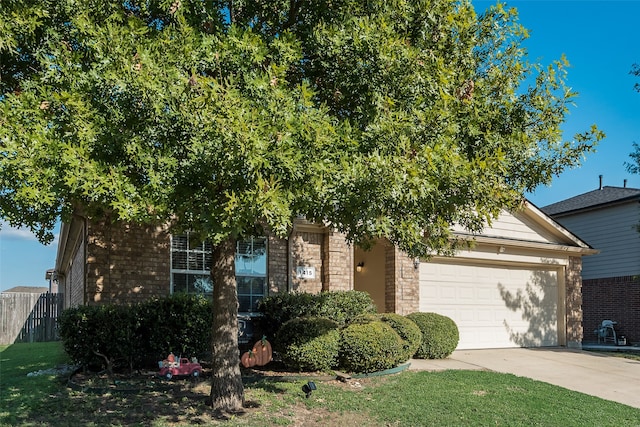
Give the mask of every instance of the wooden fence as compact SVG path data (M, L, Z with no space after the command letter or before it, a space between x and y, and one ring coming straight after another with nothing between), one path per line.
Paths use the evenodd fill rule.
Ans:
M0 293L0 345L4 345L22 342L41 342L58 340L57 319L63 308L63 295L56 293L33 294L29 293Z

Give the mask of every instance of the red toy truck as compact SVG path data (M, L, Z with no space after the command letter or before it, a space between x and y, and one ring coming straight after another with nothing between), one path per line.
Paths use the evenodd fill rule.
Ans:
M171 353L169 357L160 363L160 368L159 375L168 379L170 379L174 376L189 376L198 377L202 372L202 367L194 357L192 361L186 358L179 358L176 360Z

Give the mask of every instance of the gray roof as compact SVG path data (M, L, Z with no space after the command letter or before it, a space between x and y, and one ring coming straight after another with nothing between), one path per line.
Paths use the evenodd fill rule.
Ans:
M49 287L43 287L23 286L17 286L3 291L3 293L34 293L38 294L45 293L49 291Z
M552 204L542 207L541 210L548 215L553 216L560 215L587 209L591 209L603 207L609 205L621 203L640 199L640 189L623 187L604 186L604 187Z

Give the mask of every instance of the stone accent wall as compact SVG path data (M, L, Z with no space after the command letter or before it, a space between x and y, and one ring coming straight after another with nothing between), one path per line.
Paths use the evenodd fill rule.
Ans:
M620 276L616 277L584 280L582 285L584 342L597 342L597 336L593 331L599 326L603 320L611 320L617 322L615 326L617 335L624 335L629 343L640 343L640 276Z
M145 300L155 296L162 296L170 294L170 235L163 227L141 226L130 224L89 221L88 231L87 264L86 304L121 303L132 303Z
M566 346L572 348L581 348L581 344L583 337L583 316L582 305L583 301L582 292L582 281L581 277L582 265L582 257L569 257L569 262L565 272L565 285L566 291L565 295L566 319Z
M324 235L323 254L323 262L324 266L322 274L322 290L329 291L343 291L354 289L353 276L354 267L353 252L353 248L346 240L344 235L340 233L329 231Z
M324 236L322 232L300 231L295 231L292 236L290 241L291 263L289 272L291 283L291 290L302 292L317 293L323 290L323 250ZM315 268L315 279L299 279L295 276L297 267L311 267Z
M274 236L269 236L267 249L268 255L268 263L267 267L268 281L268 295L280 292L286 292L288 288L288 248L288 241Z
M394 312L403 315L419 311L419 270L414 267L413 259L403 252L394 247L390 242L385 242L385 266L386 270L385 289L385 312Z

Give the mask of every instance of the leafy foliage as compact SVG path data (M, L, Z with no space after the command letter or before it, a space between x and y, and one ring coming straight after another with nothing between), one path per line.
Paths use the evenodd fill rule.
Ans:
M433 359L440 359L448 357L457 347L459 340L459 331L456 324L451 318L435 313L416 312L405 316L418 326L422 333L422 341L416 352L414 357L418 358Z
M140 352L139 341L135 338L137 330L136 325L136 314L129 306L104 305L102 306L80 306L64 310L59 319L60 336L63 342L65 350L73 361L88 367L103 367L112 371L114 367L133 367L138 365Z
M280 293L265 298L258 303L258 309L264 316L256 319L260 328L269 336L275 335L281 326L290 320L301 317L321 317L330 319L336 322L339 326L343 326L354 318L364 313L375 313L376 309L371 297L367 292L357 291L334 291L315 294L302 292Z
M402 362L412 358L422 341L422 335L420 330L414 322L407 318L401 315L393 313L385 313L379 315L381 321L382 321L389 325L400 337L403 341L402 351L403 350Z
M81 306L64 310L59 319L60 334L65 350L73 361L88 367L106 367L110 369L121 367L136 369L152 366L172 352L178 355L201 356L210 352L211 332L211 303L200 297L176 294L170 297L154 300L130 306L117 305Z
M81 208L84 215L99 215L108 210L123 220L173 222L177 228L190 229L215 242L253 232L259 223L285 235L294 215L333 226L356 242L384 235L414 256L451 249L449 226L454 221L471 230L479 229L503 208L517 208L523 194L577 162L602 135L594 128L563 143L560 126L575 95L565 85L565 58L546 67L528 61L522 42L529 34L518 24L516 11L499 4L478 16L470 3L446 0L345 2L174 2L83 2L36 0L29 2L4 2L0 15L4 27L0 37L0 139L2 146L0 214L12 224L26 224L47 241L56 218Z
M284 323L280 329L277 336L278 350L281 354L282 359L289 369L304 371L327 371L337 366L340 343L340 334L337 322L329 319L317 317L303 317L292 319Z
M340 231L356 244L384 236L413 257L452 252L458 246L449 229L454 222L471 231L478 231L505 209L519 208L524 192L551 181L553 176L577 164L603 135L594 127L565 141L560 129L575 94L565 84L565 58L547 66L529 62L522 43L527 36L514 10L499 4L478 16L469 1L436 0L250 1L151 0L147 1L4 0L0 8L0 218L35 231L42 242L50 242L55 221L77 215L170 225L229 249L235 239L268 230L285 237L296 215ZM219 338L214 366L232 367L234 309L212 318ZM213 251L218 271L215 308L234 307L233 268L221 269L225 251ZM224 409L239 410L242 402L239 369L232 373L213 370L234 384L235 397L225 400Z
M422 341L422 334L415 322L399 314L393 313L382 313L378 314L364 314L354 319L352 323L364 324L377 321L381 321L389 325L398 335L402 340L402 355L399 361L405 361L411 358L416 352Z
M168 297L154 299L137 305L135 309L138 319L137 339L144 343L145 364L149 365L165 358L170 351L177 356L181 355L201 358L210 354L212 305L210 301L201 296L182 294L174 294Z
M365 323L354 323L341 330L339 361L341 367L351 372L368 373L392 368L407 360L402 350L403 344L402 340L394 330L386 323L379 321Z

